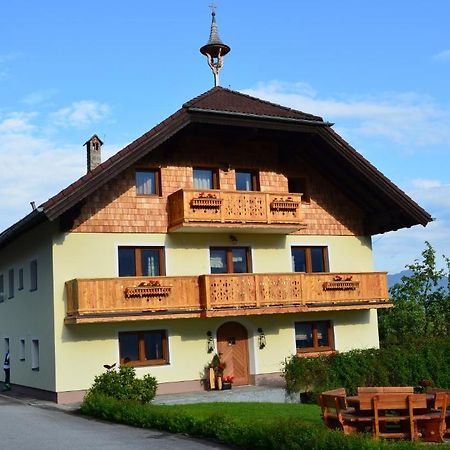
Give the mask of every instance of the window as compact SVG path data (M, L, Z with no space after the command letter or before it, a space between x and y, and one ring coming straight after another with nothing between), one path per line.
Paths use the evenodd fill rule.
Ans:
M32 370L39 370L39 340L37 339L32 339L31 342L31 366Z
M8 274L8 297L9 299L14 297L14 269L9 269Z
M238 171L238 169L235 173L236 179L236 190L247 191L255 191L259 190L259 186L257 174L252 172L244 171Z
M301 199L302 203L310 203L309 185L306 178L302 177L298 178L294 178L288 177L288 189L289 193L301 193L302 195Z
M38 283L37 266L37 260L32 260L30 263L30 291L36 291L38 287Z
M119 335L120 363L133 366L148 365L156 365L169 364L167 332L164 330L158 330L154 331L120 332Z
M304 272L308 273L321 272L328 272L328 256L326 247L316 246L318 247L292 247L291 251L292 253L292 268L294 272Z
M219 189L219 181L218 172L214 170L210 169L206 169L194 168L193 171L193 187L196 189Z
M4 300L4 275L2 274L0 274L0 302L3 302Z
M251 272L250 255L250 249L247 247L235 247L221 248L210 248L210 266L212 274L229 273L247 273Z
M25 340L24 338L20 338L19 343L19 357L21 361L24 361L25 359Z
M23 290L24 286L24 273L23 268L20 268L18 274L18 290Z
M314 321L310 322L295 322L295 331L296 347L298 353L328 351L333 350L334 346L333 328L331 321Z
M159 171L136 171L136 191L137 195L161 195Z
M164 261L164 247L118 247L119 271L119 276L160 276L165 274Z

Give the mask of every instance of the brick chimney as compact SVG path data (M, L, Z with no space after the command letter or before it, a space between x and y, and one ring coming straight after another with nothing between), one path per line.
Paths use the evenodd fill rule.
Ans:
M89 140L85 142L84 146L85 145L87 149L87 172L89 172L96 168L101 162L101 147L103 143L98 136L94 134Z

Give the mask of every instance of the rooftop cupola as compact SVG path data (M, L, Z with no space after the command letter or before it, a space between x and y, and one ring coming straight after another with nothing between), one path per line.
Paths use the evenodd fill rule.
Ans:
M91 171L101 164L101 147L103 143L95 133L89 140L85 142L84 146L85 145L87 149L87 172Z
M216 16L215 10L216 6L211 4L212 14L212 19L211 26L210 35L208 43L200 48L200 52L206 56L210 67L213 73L214 77L214 86L219 86L219 72L223 65L223 58L226 54L230 52L231 48L227 45L222 42L220 38L218 33L218 29L215 16Z

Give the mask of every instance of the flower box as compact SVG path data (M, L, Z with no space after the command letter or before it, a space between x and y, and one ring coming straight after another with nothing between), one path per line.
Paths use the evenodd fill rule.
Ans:
M126 287L124 290L125 298L137 298L158 297L166 297L170 294L172 286L136 286L134 287Z
M270 204L270 206L271 210L280 211L296 211L299 206L300 202L292 200L293 199L274 199Z
M198 197L200 198L193 198L190 203L191 208L220 208L220 207L222 203L222 199L216 198L202 197Z
M222 390L228 390L232 389L232 384L231 382L223 381L222 384Z
M323 285L323 290L329 291L330 290L344 290L342 291L351 290L356 290L359 286L359 281L349 281L344 280L340 281L332 281L324 282Z

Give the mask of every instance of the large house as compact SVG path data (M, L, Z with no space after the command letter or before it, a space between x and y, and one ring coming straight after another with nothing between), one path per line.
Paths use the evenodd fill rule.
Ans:
M377 309L390 307L386 273L373 271L371 235L429 222L430 216L351 147L321 118L219 87L214 88L184 104L181 109L102 164L99 160L102 142L94 135L87 143L88 173L0 234L0 337L11 355L11 382L59 402L78 401L107 363L134 365L139 376L150 373L157 377L160 393L202 389L203 369L216 352L226 363L225 375L234 375L236 384L278 383L282 361L291 354L312 355L378 346Z

